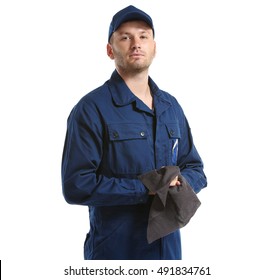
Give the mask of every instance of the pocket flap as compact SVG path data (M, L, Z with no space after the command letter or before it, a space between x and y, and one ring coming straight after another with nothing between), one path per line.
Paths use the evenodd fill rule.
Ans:
M137 123L120 123L118 124L110 124L108 125L109 137L110 141L117 141L135 139L146 139L148 135L147 130L147 129L144 124Z
M166 127L169 137L172 138L180 139L181 137L180 131L178 123L168 123L170 124L166 124Z

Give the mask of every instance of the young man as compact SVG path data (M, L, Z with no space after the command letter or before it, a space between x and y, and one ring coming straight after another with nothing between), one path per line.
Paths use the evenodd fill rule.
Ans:
M67 203L89 206L90 230L85 240L84 251L84 259L181 259L181 253L180 232L177 230L149 244L147 238L148 216L154 196L145 186L139 178L140 175L165 166L179 166L180 174L186 180L196 193L206 186L207 182L203 170L203 163L193 143L188 123L182 109L174 97L158 88L148 74L149 68L154 58L156 50L156 44L154 40L154 27L151 17L144 12L132 6L129 6L115 14L110 25L107 48L107 54L115 63L115 70L110 79L101 86L83 97L73 109L69 117L66 139L63 153L62 170L63 193ZM171 186L180 185L181 181L175 176L170 183Z

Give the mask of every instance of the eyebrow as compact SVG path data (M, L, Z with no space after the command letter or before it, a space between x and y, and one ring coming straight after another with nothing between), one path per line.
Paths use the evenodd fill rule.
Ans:
M118 35L122 36L123 35L132 35L132 33L127 31L122 31L118 32ZM143 30L137 33L141 34L149 34L148 30Z

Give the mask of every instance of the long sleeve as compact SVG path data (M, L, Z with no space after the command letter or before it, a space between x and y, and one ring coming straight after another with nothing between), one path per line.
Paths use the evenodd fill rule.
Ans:
M99 173L101 161L104 151L104 126L99 113L96 107L81 101L72 111L68 119L66 139L63 152L62 165L62 179L63 195L68 203L93 206L105 206L120 205L144 203L147 199L148 195L147 190L141 182L137 179L109 177L103 175Z
M181 127L181 134L182 136L178 144L178 153L177 164L181 170L181 174L187 181L196 193L200 192L204 188L207 186L207 179L204 172L204 167L203 162L194 144L192 135L190 127L186 118L181 108L177 107L180 108L179 113L182 116L180 117L183 121Z

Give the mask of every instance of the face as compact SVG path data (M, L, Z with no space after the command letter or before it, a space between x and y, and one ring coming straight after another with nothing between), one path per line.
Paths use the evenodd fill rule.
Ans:
M153 31L145 22L141 21L131 21L122 24L113 34L107 47L107 53L110 58L114 60L117 70L121 73L128 73L126 74L135 73L139 73L148 69L152 62L156 52L156 44L153 37Z

